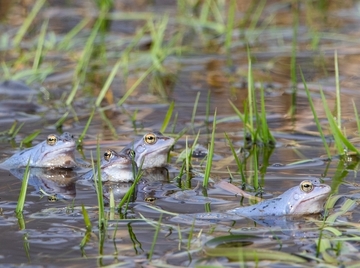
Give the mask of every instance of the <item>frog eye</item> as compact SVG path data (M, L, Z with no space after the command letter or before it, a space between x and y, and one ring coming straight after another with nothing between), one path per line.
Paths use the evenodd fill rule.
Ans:
M56 195L52 195L48 196L48 201L51 202L56 202L57 200L57 199Z
M126 152L126 153L130 158L134 159L135 157L135 151L130 149L129 148Z
M152 203L156 201L156 198L154 197L146 197L144 200L147 202Z
M110 161L111 157L112 159L114 155L113 151L109 150L107 150L104 154L104 158L106 161Z
M156 143L157 139L155 134L151 133L150 133L146 135L145 134L144 140L146 143L151 145L155 143Z
M57 136L52 134L53 135L49 135L47 138L47 144L51 146L55 145L57 141Z
M306 181L301 182L300 187L300 188L303 192L307 193L311 192L314 188L314 186L312 182L306 180Z

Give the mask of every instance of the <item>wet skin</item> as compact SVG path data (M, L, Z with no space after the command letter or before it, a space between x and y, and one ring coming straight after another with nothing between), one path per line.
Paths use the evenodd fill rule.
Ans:
M167 156L170 149L173 145L175 140L173 138L164 136L162 133L155 131L146 134L139 140L126 146L121 152L129 155L134 153L134 159L138 167L142 169L146 169L165 166L167 162Z
M303 181L297 186L291 188L278 197L266 200L255 205L245 207L241 207L225 211L222 213L218 213L214 212L210 213L182 214L175 216L172 220L176 222L193 223L195 218L197 224L207 224L214 221L233 220L237 220L243 217L249 218L263 225L270 226L285 226L287 221L283 216L296 216L314 214L322 212L324 208L324 204L331 190L331 189L328 185L322 184L317 180L307 180Z
M46 140L30 148L21 151L15 154L0 164L0 167L4 169L9 169L23 167L27 166L28 162L30 167L53 168L72 168L76 166L74 155L76 147L75 141L73 139L72 135L66 132L60 136L53 134L49 135Z
M134 180L134 172L136 173L137 169L136 164L129 155L122 153L117 153L113 150L107 150L104 154L103 158L100 165L101 173L101 177L102 181L123 182L129 182Z
M264 216L274 216L297 215L314 214L323 211L324 204L331 190L329 186L325 184L321 184L318 180L306 180L301 182L298 186L293 187L286 191L278 197L267 200L252 206L236 208L231 210L228 210L227 213L253 217Z

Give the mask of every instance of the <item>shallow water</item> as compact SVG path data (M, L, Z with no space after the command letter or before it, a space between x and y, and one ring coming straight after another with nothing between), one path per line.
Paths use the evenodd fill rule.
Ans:
M235 248L239 246L315 256L322 218L318 215L296 219L286 218L275 221L259 222L244 218L234 221L204 221L194 222L190 219L174 221L171 213L186 214L212 211L217 212L243 205L249 205L249 201L219 187L217 182L231 178L234 185L241 187L242 183L237 166L223 133L227 133L235 148L239 150L244 144L243 126L227 100L231 100L241 112L247 97L246 77L248 68L246 47L238 42L232 47L231 64L227 65L227 57L213 47L189 55L168 57L163 64L176 73L175 82L166 99L150 93L146 83L140 86L120 108L104 100L103 106L110 105L105 115L115 128L115 134L97 111L83 142L83 150L76 155L88 161L95 154L98 137L102 152L109 148L119 151L130 142L150 130L160 130L171 100L175 103L176 123L173 118L165 133L174 137L187 126L187 131L180 137L171 153L169 167L146 173L137 187L136 195L124 218L108 209L108 227L105 233L99 232L96 192L91 182L77 180L82 169L58 174L43 174L30 180L24 212L24 223L19 222L14 212L21 185L21 176L0 169L0 265L9 266L22 264L59 267L69 265L103 266L113 264L130 267L165 265L190 266L205 264L235 266L240 264L224 257L206 255L207 243L220 236L241 234L257 236L228 242L227 246ZM322 233L329 255L337 253L334 260L325 255L318 256L322 261L295 265L299 267L315 266L324 263L351 265L359 261L358 226L360 210L356 203L359 197L358 161L340 160L330 136L328 140L334 159L326 162L326 153L313 118L301 79L297 72L296 114L291 116L292 89L290 72L292 28L290 15L286 6L278 6L275 1L267 4L262 19L266 21L267 13L272 11L275 17L261 33L248 32L248 40L252 46L252 50L255 87L264 84L267 121L277 144L267 161L264 155L269 152L260 151L259 164L270 164L260 177L263 198L272 198L310 177L321 177L341 198L329 215L334 215L348 199L355 202L350 213L339 216L336 228L341 233L334 233L330 228ZM301 20L299 28L297 62L303 71L325 134L329 134L319 91L321 86L332 111L336 106L334 63L334 51L337 50L340 70L342 126L352 143L358 148L359 140L353 105L360 109L360 95L357 69L359 53L356 34L359 18L357 2L344 3L336 8L330 6L328 11L330 26L318 21L322 38L317 50L308 49L314 37ZM63 106L72 86L73 59L49 54L43 61L55 64L55 71L40 83L30 77L29 85L4 83L0 85L0 132L8 130L15 120L25 123L12 142L2 135L0 151L1 161L18 151L20 141L35 130L42 130L32 144L40 143L49 134L57 132L55 124L66 111L70 112L62 127L62 131L70 131L77 139L83 131L98 93L89 93L88 87L99 93L101 86L98 81L89 81L75 99L72 111ZM205 148L210 141L213 115L216 108L216 122L215 154L211 175L213 181L206 191L201 187L205 165L203 155L192 159L194 171L189 180L177 177L182 164L176 161L186 145L186 139L191 145L200 130L198 143ZM58 34L68 32L93 7L74 2L72 7L57 6L50 1L38 16L51 17L49 29ZM141 21L119 21L112 23L107 41L109 46L119 39L130 40ZM143 4L138 7L118 1L114 10L151 11L176 13L176 5L163 3ZM141 73L135 63L127 83L120 73L111 88L116 103ZM104 185L105 190L112 186L116 198L121 198L131 184ZM82 204L86 208L92 223L92 231L87 233L81 209ZM0 24L1 29L8 35L16 25L11 19L7 24ZM285 264L278 260L273 262L260 261L259 265L278 267ZM253 174L253 165L250 158L244 171L248 178ZM10 60L13 56L1 46L0 58ZM210 90L210 122L206 123L207 99ZM195 119L191 122L195 100L200 92ZM107 65L98 74L106 77L111 70ZM213 43L220 44L222 39L214 34ZM254 194L250 178L246 189ZM87 236L87 243L83 249L80 244ZM156 242L153 248L154 234L158 231ZM158 209L166 210L170 214L161 214ZM290 165L303 159L307 162ZM256 266L255 262L249 261L248 266ZM41 187L48 195L39 193ZM23 46L30 46L30 38ZM350 14L345 21L343 13ZM239 17L242 7L239 2ZM136 121L131 120L136 112ZM109 195L105 192L105 203Z

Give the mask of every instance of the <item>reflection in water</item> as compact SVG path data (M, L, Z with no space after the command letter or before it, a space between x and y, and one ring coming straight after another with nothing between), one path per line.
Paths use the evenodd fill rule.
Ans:
M76 194L76 189L75 185L77 173L71 170L67 169L59 169L37 168L29 168L29 177L28 184L34 187L37 194L44 194L49 196L49 201L53 201L52 199L54 196L69 200L75 198ZM10 173L22 181L26 168L19 168L17 169L10 169Z

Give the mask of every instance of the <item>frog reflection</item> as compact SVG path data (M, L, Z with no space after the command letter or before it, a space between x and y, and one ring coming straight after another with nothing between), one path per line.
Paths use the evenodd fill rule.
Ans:
M28 184L34 187L36 194L48 196L49 201L53 202L60 198L61 199L65 199L67 200L74 199L76 195L76 189L75 184L77 175L74 171L67 169L56 169L34 168L29 168L29 177ZM17 169L10 169L10 173L22 181L26 168L19 168Z

